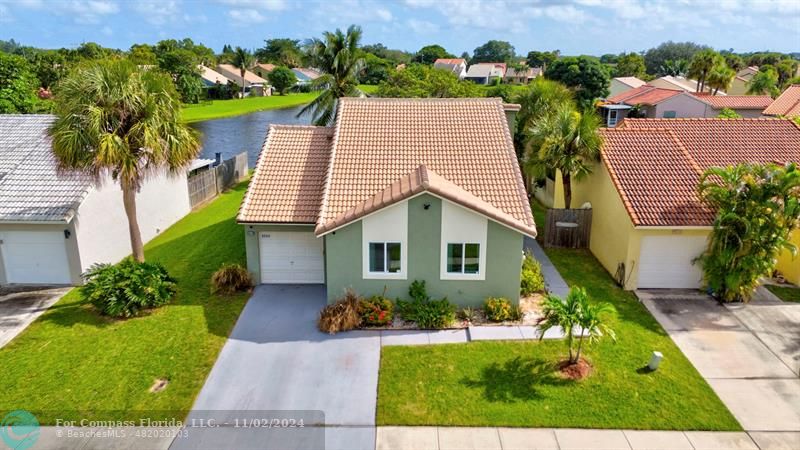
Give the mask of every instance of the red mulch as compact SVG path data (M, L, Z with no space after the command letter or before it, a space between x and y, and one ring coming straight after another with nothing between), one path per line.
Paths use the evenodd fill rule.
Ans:
M573 380L580 380L587 377L591 374L593 367L588 361L581 357L577 363L569 363L569 361L563 361L557 365L561 375L565 378Z

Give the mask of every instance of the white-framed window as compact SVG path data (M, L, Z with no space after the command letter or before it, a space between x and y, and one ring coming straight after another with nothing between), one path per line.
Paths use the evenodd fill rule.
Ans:
M378 274L393 274L402 272L402 247L400 242L370 242L368 250L369 273Z
M664 111L663 114L663 118L675 118L677 117L676 112L677 111Z
M608 111L608 118L607 125L608 127L612 127L616 125L618 121L618 111L613 109L612 109Z
M448 274L480 274L480 243L447 243L447 265L446 270Z

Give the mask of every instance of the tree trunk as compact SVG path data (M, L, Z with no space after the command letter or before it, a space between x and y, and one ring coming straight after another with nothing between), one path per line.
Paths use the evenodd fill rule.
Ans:
M571 203L571 175L568 173L562 172L562 181L564 192L564 200L566 209L570 209Z
M144 262L143 244L139 227L136 211L136 189L127 185L128 184L122 181L123 202L128 221L132 253L134 259L138 262Z
M567 334L569 357L568 361L571 363L573 362L573 338L571 330L563 330L568 333Z
M579 338L579 342L574 362L575 363L579 362L580 358L581 351L582 349L583 335L584 330L582 328L581 330L581 334Z
M241 87L241 98L244 99L245 95L245 73L246 73L245 69L241 69L240 71L241 77L242 86Z

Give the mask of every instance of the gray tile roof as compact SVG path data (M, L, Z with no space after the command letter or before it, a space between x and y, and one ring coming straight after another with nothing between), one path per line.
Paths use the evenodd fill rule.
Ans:
M58 174L56 160L51 152L51 141L47 132L55 117L50 115L0 115L0 221L41 222L54 222L69 221L80 203L92 185L91 178L78 174Z

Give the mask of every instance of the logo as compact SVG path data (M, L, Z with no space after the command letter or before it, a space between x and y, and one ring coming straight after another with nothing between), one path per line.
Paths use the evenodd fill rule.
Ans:
M35 416L29 412L24 410L17 410L8 413L0 423L0 437L7 446L13 449L20 450L25 450L30 448L39 439L40 429L39 423Z

